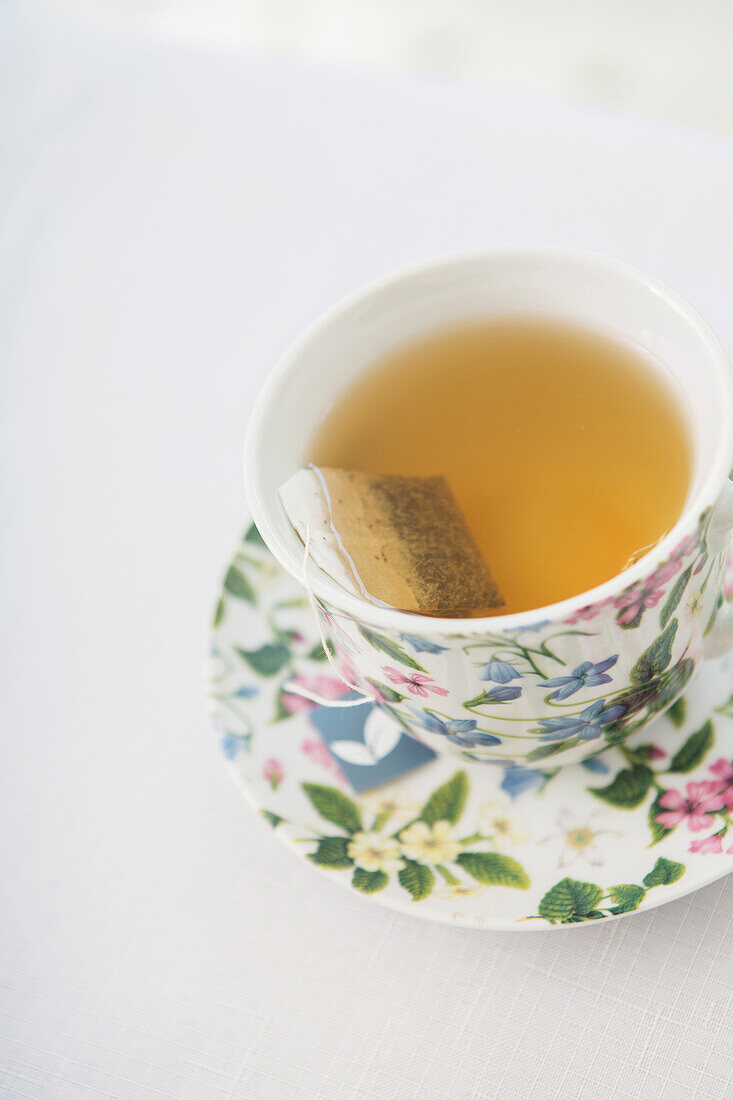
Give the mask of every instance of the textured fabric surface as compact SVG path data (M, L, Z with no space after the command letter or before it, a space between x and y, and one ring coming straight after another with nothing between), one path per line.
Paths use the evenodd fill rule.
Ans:
M721 1098L732 1091L731 950L733 883L725 880L659 910L612 924L522 937L433 926L350 896L291 858L241 800L224 769L204 712L200 669L218 574L244 519L239 453L250 404L273 360L304 324L337 297L392 266L445 250L505 241L561 241L609 252L653 270L699 304L730 348L733 148L726 142L476 91L306 68L287 61L113 41L7 3L0 14L0 262L2 325L1 597L3 606L0 947L0 1096L13 1100L500 1100L507 1098Z

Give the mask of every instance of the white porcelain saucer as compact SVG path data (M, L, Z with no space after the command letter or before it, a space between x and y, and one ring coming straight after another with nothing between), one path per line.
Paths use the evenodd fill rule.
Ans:
M283 688L293 678L320 695L337 699L345 692L324 657L314 620L299 585L279 567L252 526L239 546L226 575L213 624L208 682L208 704L232 773L250 803L297 856L346 889L355 889L380 904L431 920L475 927L532 931L613 919L677 899L733 870L733 742L733 661L709 662L673 709L622 747L612 747L586 763L553 771L475 764L439 756L403 777L361 796L352 793L334 756L324 747L312 719L313 704ZM394 747L394 738L376 736L367 746L338 742L342 761L368 767Z

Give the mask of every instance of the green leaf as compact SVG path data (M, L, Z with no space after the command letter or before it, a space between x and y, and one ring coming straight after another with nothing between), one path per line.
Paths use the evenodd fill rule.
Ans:
M398 872L398 879L401 885L411 894L414 901L422 900L430 894L433 888L435 880L434 874L429 867L412 860L406 860L404 867Z
M616 722L604 728L603 735L607 745L610 746L620 744L627 740L633 730L636 726Z
M320 816L351 834L361 830L363 826L360 810L352 800L336 788L307 782L302 784L303 790Z
M673 831L656 820L657 814L663 812L665 808L660 803L660 799L663 792L659 792L649 808L648 815L648 823L652 836L649 848L658 843Z
M722 594L719 594L717 598L712 612L703 633L705 637L712 631L718 616L719 612L723 605L724 601Z
M278 825L286 820L273 812L266 810L260 810L260 813L272 828L276 828Z
M658 686L655 699L650 707L651 711L663 711L680 695L695 670L695 665L693 660L689 658L683 658L679 663L664 672L657 682Z
M633 884L621 884L609 888L609 894L611 898L616 904L609 910L613 914L618 914L636 910L646 895L646 891L643 887Z
M692 572L692 565L689 565L679 577L672 589L666 601L660 614L660 624L663 629L666 626L679 604Z
M657 860L652 870L644 877L642 881L645 887L650 888L658 886L671 884L679 880L685 872L685 867L683 864L660 857Z
M490 694L489 691L485 690L473 698L462 703L463 707L468 709L480 706L486 703Z
M515 860L507 856L493 852L489 853L477 852L461 852L455 861L469 874L480 883L491 885L500 885L520 889L529 889L530 879L521 865Z
M571 748L575 747L579 742L579 738L570 738L564 741L543 744L532 750L527 756L527 762L530 763L536 762L566 751Z
M655 746L651 743L638 744L632 749L627 749L627 752L634 755L633 756L637 762L645 762L650 759L651 751Z
M418 817L432 827L439 820L444 820L454 824L459 820L463 811L468 792L468 783L465 771L459 771L454 774L451 779L435 790L423 807Z
M320 662L327 660L327 655L323 645L319 642L311 649L307 655L308 659Z
M372 872L366 871L359 867L356 867L352 878L352 886L357 889L366 894L373 894L385 888L388 884L389 879L387 874L383 871L379 870Z
M662 673L670 663L672 655L672 648L678 627L678 621L675 617L642 655L631 670L630 678L634 684L644 684Z
M265 644L257 650L249 651L238 649L237 651L244 661L259 675L268 677L276 674L290 661L290 648L283 643Z
M231 565L227 572L224 583L224 587L229 593L254 605L256 601L255 593L250 583L242 572L236 566Z
M586 919L597 919L597 907L603 896L603 890L597 885L568 878L564 878L553 886L540 901L537 912L551 923L569 923Z
M668 717L674 726L678 728L682 726L685 720L686 712L686 702L684 697L679 697L670 707L667 712Z
M379 693L381 695L382 699L388 702L400 702L404 697L404 696L389 686L372 679L367 678L367 682L371 684Z
M225 610L225 602L223 598L220 598L217 603L213 624L214 628L218 627L224 618Z
M281 687L278 692L275 699L275 712L272 719L273 722L278 722L290 718L292 715L290 711L284 706L284 697L287 693L285 692L283 687Z
M343 869L353 866L353 861L348 854L349 837L325 837L321 839L315 852L309 854L308 858L318 865L335 869Z
M680 773L690 772L700 764L714 743L715 735L712 721L708 720L699 730L690 735L673 757L667 770L671 772Z
M266 545L255 524L252 522L245 536L244 541L251 544L257 545L266 549Z
M425 672L424 668L418 663L395 641L385 636L372 631L364 627L359 627L359 632L368 643L391 658L417 671Z
M643 603L640 602L638 611L632 620L627 622L628 621L618 622L622 629L635 629L640 625L643 615L645 609ZM623 612L620 609L617 613L617 622Z
M646 765L636 764L630 769L622 769L608 786L600 788L586 788L596 797L612 805L627 809L633 809L642 803L647 794L653 778L653 772Z

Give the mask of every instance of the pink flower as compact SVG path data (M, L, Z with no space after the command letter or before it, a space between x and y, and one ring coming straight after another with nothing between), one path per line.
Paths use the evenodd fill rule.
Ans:
M648 608L656 607L665 594L664 586L681 569L681 559L670 559L642 582L629 589L614 601L616 607L622 609L616 618L620 624L630 624Z
M660 805L664 806L667 812L656 815L656 820L667 828L672 829L686 820L690 831L699 831L713 825L713 819L710 814L719 810L725 805L725 799L714 782L687 782L685 797L676 789L668 789L659 800Z
M262 773L264 778L269 781L273 790L276 790L284 777L284 770L280 761L274 758L270 758L265 762Z
M677 558L672 557L670 560L660 565L657 569L648 579L648 583L655 588L665 584L681 569L681 561Z
M722 839L720 834L714 834L708 837L695 840L691 843L688 850L691 852L696 852L702 854L718 854L722 852Z
M715 763L711 765L709 770L715 775L727 786L733 785L733 762L721 757Z
M320 740L310 739L305 739L301 745L301 751L317 764L329 771L343 784L347 785L346 779L343 773L325 746Z
M361 680L360 676L350 659L344 654L337 652L337 663L340 674L350 683L356 686L360 684Z
M671 559L678 560L691 554L697 547L699 539L699 532L696 531L683 539L672 552Z
M398 670L383 665L382 671L392 683L405 687L412 694L427 698L431 692L438 695L445 696L449 694L448 690L438 686L429 676L419 672L410 672L408 676Z
M648 608L656 606L664 594L664 589L654 589L646 584L645 586L635 588L623 594L615 600L615 606L621 610L617 617L619 624L630 624Z
M726 805L729 809L733 809L733 762L723 758L719 758L714 764L710 766L710 772L718 778L719 782L716 786L723 797Z
M581 622L590 621L596 617L612 600L608 599L593 604L582 607L573 613L566 621L568 625L576 625Z
M667 754L661 747L652 744L649 748L648 753L648 760L654 760L665 758Z
M332 676L325 674L320 674L309 676L302 674L297 674L289 682L299 685L309 691L330 700L338 699L349 692L349 687L341 681ZM309 711L319 704L297 694L285 691L281 698L284 709L290 714Z

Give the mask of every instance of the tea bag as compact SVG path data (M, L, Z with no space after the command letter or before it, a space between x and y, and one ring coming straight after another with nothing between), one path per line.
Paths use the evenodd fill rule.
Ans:
M366 473L310 466L294 474L280 489L281 500L292 525L308 548L312 561L348 591L378 605L427 614L459 616L472 611L502 607L504 601L444 477L421 478Z

